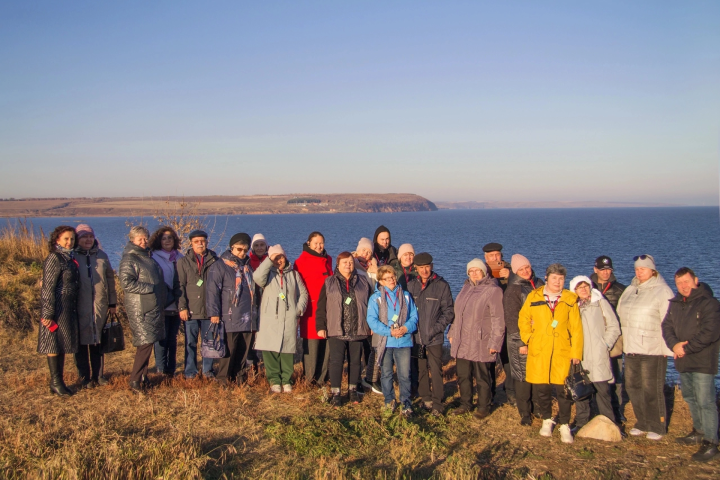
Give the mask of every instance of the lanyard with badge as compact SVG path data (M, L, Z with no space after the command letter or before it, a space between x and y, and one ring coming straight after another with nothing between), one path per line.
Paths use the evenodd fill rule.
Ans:
M395 311L399 300L400 290L399 288L395 293L395 298L391 297L388 292L388 288L385 288L385 296L387 297L389 305L392 301L393 311ZM398 314L394 314L391 320L392 324L390 327L392 329L398 328L397 322L399 318Z
M554 313L558 304L559 304L560 299L560 295L554 300L556 301L551 301L549 296L548 295L544 295L548 306L550 309L553 316L553 320L551 324L551 328L555 329L559 323L554 317Z

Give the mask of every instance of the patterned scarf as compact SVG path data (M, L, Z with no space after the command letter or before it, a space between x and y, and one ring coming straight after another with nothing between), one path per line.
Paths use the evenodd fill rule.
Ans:
M255 286L252 275L252 272L250 268L247 264L247 260L243 263L241 259L237 262L223 258L224 263L234 269L236 274L235 285L235 291L232 303L233 306L238 306L243 289L243 279L245 280L245 284L248 285L251 298L251 304L254 304L254 296Z

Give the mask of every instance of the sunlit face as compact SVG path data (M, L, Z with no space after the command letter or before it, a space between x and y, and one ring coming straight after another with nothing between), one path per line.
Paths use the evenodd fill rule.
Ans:
M390 234L387 232L381 232L377 237L377 244L381 246L383 249L387 249L389 247L390 243Z
M586 300L590 298L591 296L591 287L585 282L581 282L576 286L575 291L575 292L581 300Z
M337 267L340 273L345 276L349 276L354 269L354 261L352 257L340 259L337 263Z
M90 234L85 234L77 240L78 245L81 249L86 250L87 250L91 249L94 244L95 240L95 239L94 235Z
M549 292L556 294L561 292L564 286L565 276L558 274L552 274L548 275L546 286Z
M431 263L430 265L428 265L416 266L416 270L418 274L418 276L424 281L428 280L432 272L433 266Z
M278 254L271 260L274 265L280 270L284 269L287 263L287 260L284 255Z
M595 267L594 270L597 276L599 281L602 283L607 283L609 280L613 272L613 269L608 268L604 269L599 269Z
M692 290L698 286L698 278L694 278L688 273L680 277L675 277L675 282L679 293L684 297L688 297L692 292Z
M654 270L649 268L643 267L636 267L635 269L635 273L637 278L640 283L643 283L647 281L652 278Z
M132 243L137 246L144 249L148 248L149 242L148 236L143 234L138 234L133 238Z
M370 258L371 260L373 254L372 250L371 250L367 248L363 248L359 250L356 253L359 258L361 258L366 261L370 261Z
M530 265L526 265L517 270L517 275L526 280L530 280L532 276L532 268Z
M491 252L485 252L484 255L486 262L487 263L491 262L493 263L497 263L501 261L502 261L502 253L499 251L495 251Z
M322 236L318 235L314 237L308 242L308 244L309 248L319 254L322 254L324 250L324 239Z
M75 233L71 231L65 231L58 237L57 242L58 245L69 250L72 246L74 241Z
M261 257L265 255L267 252L268 247L266 242L263 240L257 240L253 245L253 252L257 257Z
M191 245L194 253L198 255L204 255L207 250L208 240L204 237L194 237L191 242Z
M239 243L237 243L231 247L231 253L240 259L244 259L248 253L249 249L248 245Z
M412 264L415 256L413 252L406 252L399 258L402 267L410 267Z
M483 271L479 268L472 268L468 270L468 276L470 280L476 283L483 279L484 275Z
M166 231L162 234L161 241L161 246L163 250L169 252L173 250L175 245L175 241L174 237L171 232Z
M383 286L391 290L393 290L397 284L397 280L394 274L390 273L386 273L380 281L379 279L379 283Z

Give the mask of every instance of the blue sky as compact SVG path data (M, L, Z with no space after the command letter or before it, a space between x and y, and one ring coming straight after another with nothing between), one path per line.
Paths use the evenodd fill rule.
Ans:
M719 193L720 91L720 2L155 2L0 2L0 197L98 196L362 192L414 192L435 200L595 200L717 205Z

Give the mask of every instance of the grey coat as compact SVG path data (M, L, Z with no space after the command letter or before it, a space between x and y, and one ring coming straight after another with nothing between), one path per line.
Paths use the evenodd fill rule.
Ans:
M133 345L137 347L165 339L164 311L166 303L168 289L161 268L150 256L150 252L129 242L125 248L120 263L118 277L125 296L124 303L133 337Z
M580 307L583 329L583 355L582 364L584 368L589 371L589 377L591 381L596 382L608 381L613 383L614 379L611 368L609 353L620 334L620 326L611 304L602 295L599 291L594 289L589 304Z
M264 289L260 308L258 329L255 346L255 350L283 353L295 353L298 328L298 319L304 312L309 298L307 290L300 276L288 264L283 271L281 287L279 271L267 257L259 266L252 276L258 286Z
M98 345L101 340L101 334L107 319L109 307L115 307L117 300L114 272L112 268L108 256L99 248L96 240L92 248L87 251L77 247L75 253L79 268L78 314L80 339L80 345Z

